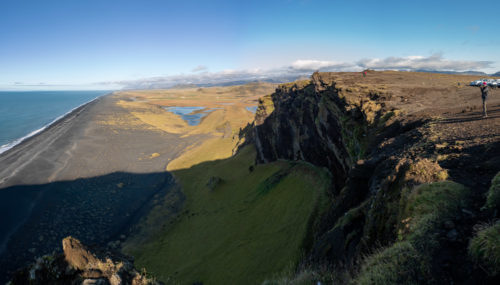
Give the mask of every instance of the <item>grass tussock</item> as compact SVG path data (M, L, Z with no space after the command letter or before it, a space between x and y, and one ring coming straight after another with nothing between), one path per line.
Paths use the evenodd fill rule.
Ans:
M438 182L425 184L415 187L409 194L406 201L404 203L403 216L407 218L412 218L414 219L429 214L438 213L442 216L451 216L458 209L464 206L468 193L467 188L460 184L450 181L442 181Z
M398 240L408 240L421 250L430 250L438 245L439 230L446 221L452 219L467 204L469 193L468 189L462 185L451 181L442 181L438 182L430 183L420 185L414 188L410 191L406 190L401 199L402 210L399 218L401 223L398 230Z
M428 273L429 265L411 243L407 242L398 242L391 246L367 257L362 266L359 274L352 284L366 285L405 284L418 284L419 280Z
M292 270L285 271L277 275L262 282L261 285L306 285L329 284L348 284L353 278L345 268L333 268L330 266L324 266L305 267L298 271Z
M493 179L491 183L491 187L487 193L487 198L485 207L488 209L495 209L500 210L500 171Z
M440 237L442 233L443 224L448 220L456 216L467 203L469 190L462 185L451 181L441 181L437 182L422 184L410 190L406 189L402 194L400 204L401 208L399 218L401 222L397 231L398 241L388 247L368 256L363 262L359 273L354 281L354 284L419 284L431 277L431 263L433 251L439 247Z
M471 239L468 250L470 255L472 259L484 269L490 275L496 275L500 274L500 221L498 221L492 225L487 225L481 226L475 236Z
M253 165L256 153L253 146L248 146L229 159L202 163L187 169L172 172L182 186L186 199L182 212L169 230L162 233L129 253L136 257L136 266L146 268L161 280L182 284L192 284L196 282L207 284L254 284L297 263L302 253L301 248L309 230L309 219L320 205L321 197L328 187L330 178L326 172L310 165L280 161L263 165ZM212 177L218 177L222 183L217 183L211 190L206 186ZM249 166L254 166L253 171L249 172Z

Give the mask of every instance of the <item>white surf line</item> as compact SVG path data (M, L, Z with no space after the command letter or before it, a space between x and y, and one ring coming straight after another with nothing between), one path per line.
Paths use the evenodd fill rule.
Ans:
M47 150L52 144L55 140L65 133L66 129L67 128L60 128L55 131L55 133L45 140L49 140L49 143L40 143L45 146L42 147L28 159L23 161L23 163L19 165L8 175L0 179L0 185L2 184L15 175L22 169L36 158L43 152ZM64 117L58 120L58 122L64 123L64 122L60 120L64 120L68 115L72 114L72 112L70 113ZM82 108L78 113L82 112L86 108ZM95 99L91 101L91 102L95 100Z
M106 95L106 94L97 97L74 108L60 116L59 116L53 120L53 121L46 125L38 129L33 131L28 134L9 143L0 146L0 154L12 148L21 143L27 139L34 136L39 133L46 129L63 118L71 113L77 109L98 99L99 98Z

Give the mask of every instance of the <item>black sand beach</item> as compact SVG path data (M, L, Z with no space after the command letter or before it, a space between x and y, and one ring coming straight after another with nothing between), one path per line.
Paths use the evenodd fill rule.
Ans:
M127 110L115 104L118 99L113 95L108 95L81 107L65 117L41 133L0 155L0 268L1 282L8 278L8 273L37 257L60 249L61 238L72 235L86 243L104 245L122 238L134 222L171 189L172 178L165 170L166 164L186 147L202 137L196 136L180 140L178 135L167 133L136 121ZM127 121L123 124L106 123L110 121Z

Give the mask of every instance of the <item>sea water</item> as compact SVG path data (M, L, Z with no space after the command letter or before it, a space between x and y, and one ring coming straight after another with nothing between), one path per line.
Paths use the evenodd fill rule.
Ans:
M57 120L76 108L105 94L109 93L109 91L0 91L0 153L4 152L29 137L38 133Z

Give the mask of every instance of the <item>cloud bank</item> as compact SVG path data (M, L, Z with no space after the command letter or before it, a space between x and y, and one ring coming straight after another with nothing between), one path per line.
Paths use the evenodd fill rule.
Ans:
M290 68L299 71L323 70L341 71L357 69L356 65L348 63L331 61L309 60L304 60L300 59L302 60L297 60L291 64Z
M142 79L110 82L102 82L101 84L110 84L123 86L126 89L142 89L167 88L178 85L202 85L207 86L214 85L235 84L253 81L285 82L294 80L301 77L308 76L315 71L360 71L365 69L384 70L395 70L416 71L420 70L435 71L460 71L479 70L492 67L493 62L489 61L474 61L450 60L443 58L442 54L434 54L428 57L420 56L396 57L390 57L382 59L375 58L369 59L362 59L356 62L346 62L328 61L305 59L300 59L293 62L288 66L274 69L232 70L228 70L217 72L209 72L206 66L201 65L192 70L192 73L169 76L146 78Z
M489 61L470 61L448 60L444 59L441 54L434 54L428 57L419 56L397 57L390 57L383 59L362 59L356 63L359 67L379 70L384 69L409 70L425 70L448 71L480 70L491 66L493 62Z

